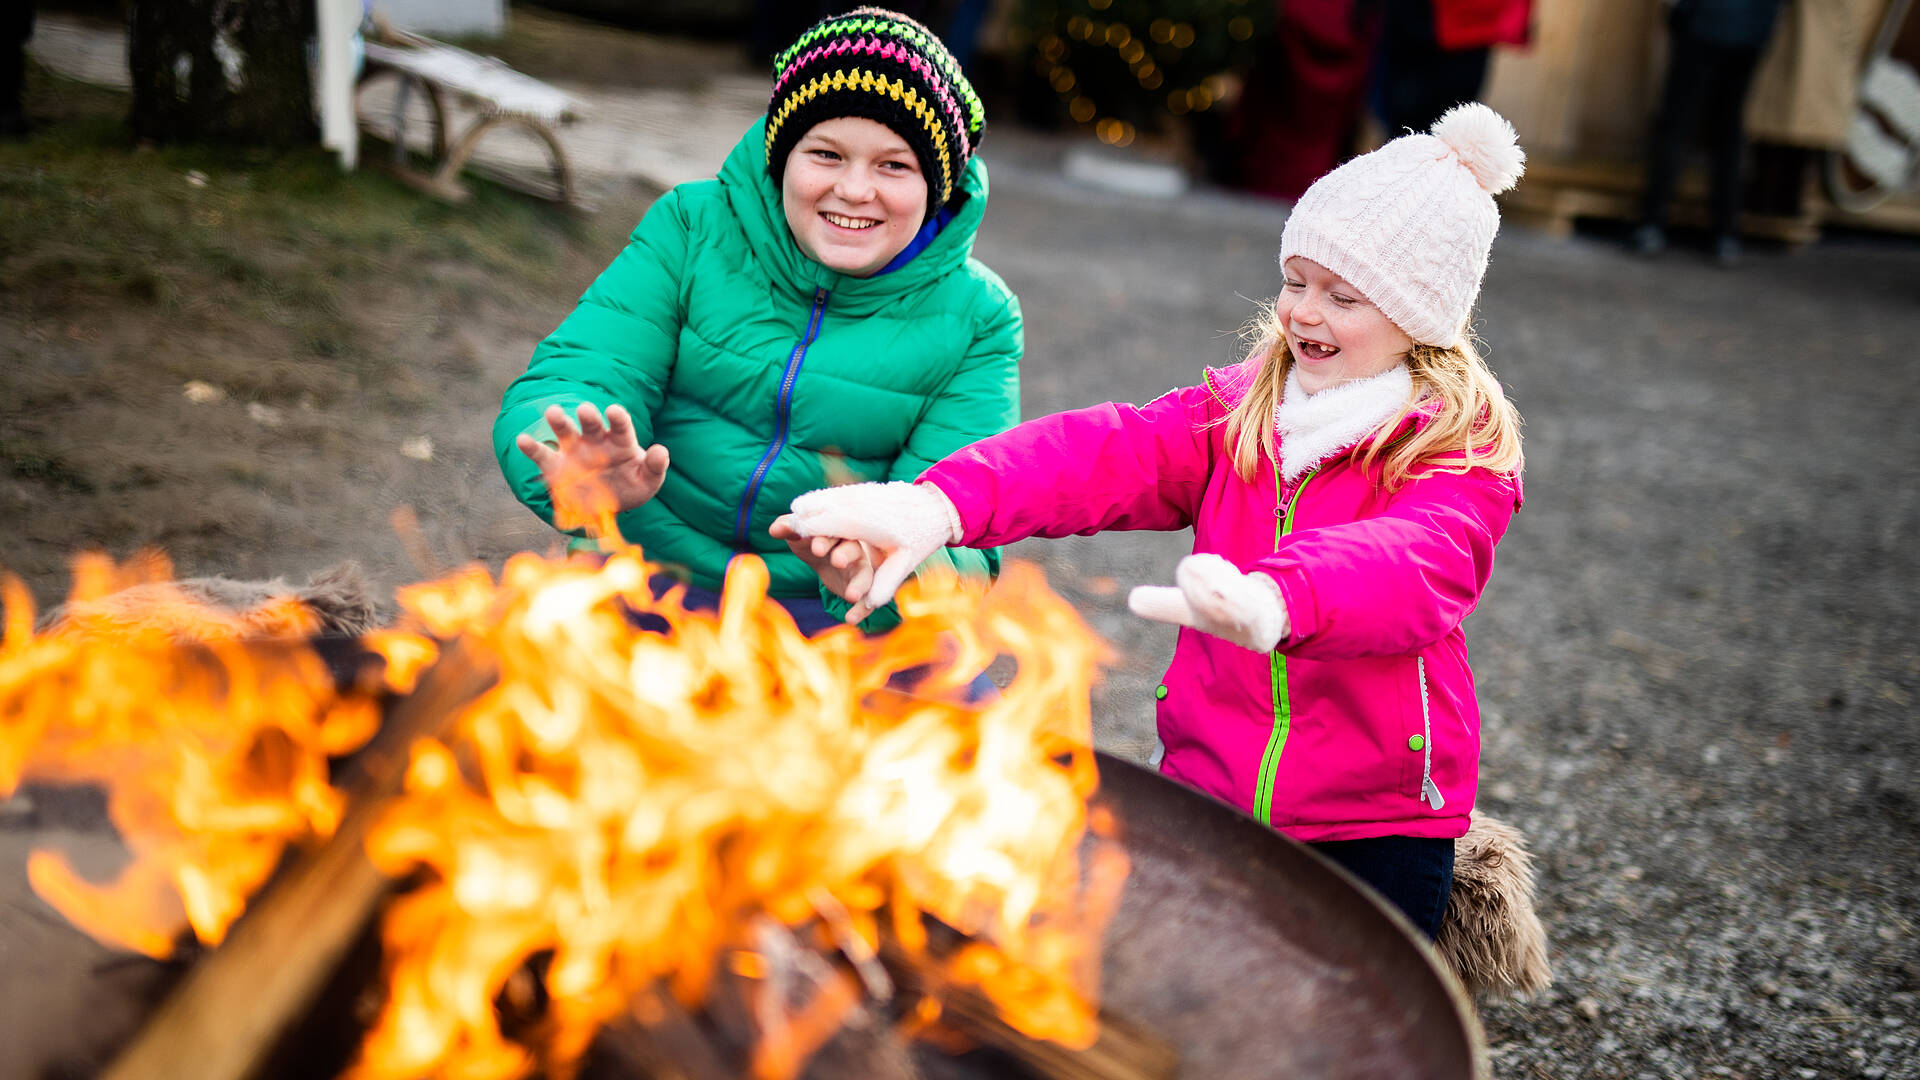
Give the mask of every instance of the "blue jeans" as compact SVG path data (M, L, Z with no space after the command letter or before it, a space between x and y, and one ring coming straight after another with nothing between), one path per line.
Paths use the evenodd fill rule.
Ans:
M1362 879L1403 912L1430 940L1437 937L1450 894L1454 867L1454 840L1390 836L1366 839L1315 843L1308 845Z
M813 637L843 623L828 612L823 601L817 595L810 597L771 597L788 612L803 635ZM686 583L683 604L686 609L707 612L718 611L720 595L716 592ZM656 599L681 582L670 575L656 574L648 581ZM645 628L664 631L665 625L663 619L659 627L646 624Z

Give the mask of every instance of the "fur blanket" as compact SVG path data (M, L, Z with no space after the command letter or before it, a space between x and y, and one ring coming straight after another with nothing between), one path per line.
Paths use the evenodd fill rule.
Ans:
M275 636L287 632L290 621L306 634L355 636L378 627L381 618L361 568L353 562L344 562L313 575L305 586L295 586L280 578L265 580L237 580L216 576L135 585L103 597L52 608L38 620L38 631L107 633L162 629L178 641Z
M1475 998L1537 994L1552 983L1545 931L1535 911L1533 860L1518 829L1475 810L1468 833L1456 841L1454 882L1436 945L1441 956Z

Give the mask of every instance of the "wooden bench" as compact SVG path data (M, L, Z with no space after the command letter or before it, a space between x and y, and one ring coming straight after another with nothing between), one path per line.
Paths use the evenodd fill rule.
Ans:
M579 119L582 104L567 93L509 67L501 61L403 31L386 30L381 41L368 40L365 46L365 65L356 94L356 118L361 130L391 141L390 171L403 180L447 201L462 202L471 194L458 177L469 166L481 137L503 127L523 129L545 145L552 186L528 188L566 205L576 204L574 176L557 130ZM412 94L421 94L432 130L426 166L415 165L410 152L408 126L410 119L422 119L412 108ZM382 80L396 80L390 108L384 118L365 106L367 87ZM449 129L457 118L461 126L456 133ZM510 184L521 178L503 176Z

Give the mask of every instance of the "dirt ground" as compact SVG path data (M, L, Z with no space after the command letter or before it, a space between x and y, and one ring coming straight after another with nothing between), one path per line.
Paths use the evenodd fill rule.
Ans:
M1838 235L1798 255L1762 249L1729 273L1682 249L1655 263L1630 258L1605 234L1558 242L1510 228L1497 245L1480 316L1493 361L1527 419L1529 501L1501 549L1492 587L1468 628L1486 711L1481 806L1525 829L1541 862L1541 901L1559 979L1541 999L1483 1010L1497 1077L1920 1078L1920 542L1919 245L1910 239ZM281 164L106 150L95 98L41 81L35 111L77 131L57 157L0 147L0 194L37 208L0 231L0 559L46 604L63 594L72 551L163 545L184 573L299 579L345 558L360 562L382 590L473 558L493 563L552 538L500 485L486 435L500 391L605 260L650 197L641 191L581 221L494 195L461 212L426 206L373 175L339 184ZM1213 192L1168 205L1093 194L1059 180L1056 144L1009 130L985 150L996 184L979 252L1021 295L1028 323L1027 414L1113 398L1144 400L1232 357L1231 331L1272 288L1282 209ZM1182 536L1109 536L1020 546L1119 650L1096 701L1102 746L1138 758L1150 745L1150 694L1172 636L1125 613L1125 589L1169 577ZM26 893L12 864L26 832L86 829L86 810L50 806L2 827L9 986L59 993L62 973L13 962L64 929ZM417 543L390 523L403 506L418 520Z
M85 546L124 556L144 544L165 549L182 575L293 576L352 558L383 591L443 567L541 544L544 528L504 492L491 459L489 427L500 391L618 246L650 195L633 190L588 220L483 185L475 203L455 209L425 200L373 172L338 182L325 158L252 159L243 152L124 151L114 128L119 95L44 79L34 104L47 129L37 157L32 144L0 148L0 186L23 213L8 224L0 254L0 348L6 355L0 411L0 563L26 581L43 607L65 595L67 560ZM390 520L403 507L418 519L412 555Z

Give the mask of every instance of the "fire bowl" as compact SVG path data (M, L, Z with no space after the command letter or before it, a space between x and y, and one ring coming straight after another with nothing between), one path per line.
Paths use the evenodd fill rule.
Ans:
M1099 802L1116 814L1132 868L1104 946L1103 1004L1177 1046L1182 1077L1287 1078L1294 1080L1469 1080L1489 1076L1484 1038L1466 993L1424 939L1399 913L1342 868L1236 810L1139 766L1101 753Z

